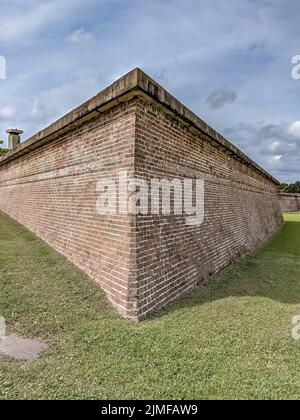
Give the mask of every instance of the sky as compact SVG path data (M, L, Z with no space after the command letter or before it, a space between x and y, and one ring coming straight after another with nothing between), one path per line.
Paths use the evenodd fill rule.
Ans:
M23 141L77 106L135 67L139 67L198 115L282 182L294 182L300 178L300 79L291 76L297 74L292 58L300 54L300 0L184 0L0 0L0 139L7 140L6 128L18 128L24 130ZM2 78L6 62L6 79Z

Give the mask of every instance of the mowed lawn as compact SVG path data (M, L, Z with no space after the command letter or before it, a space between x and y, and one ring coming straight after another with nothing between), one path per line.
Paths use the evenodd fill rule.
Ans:
M291 338L292 318L300 313L300 214L289 214L283 227L272 239L216 277L210 285L196 290L151 319L139 324L127 323L112 310L100 288L78 270L63 257L17 223L0 213L0 314L8 320L8 333L16 333L24 337L37 337L46 340L48 348L36 362L16 361L0 356L0 399L7 399L68 399L290 399L300 399L300 343Z

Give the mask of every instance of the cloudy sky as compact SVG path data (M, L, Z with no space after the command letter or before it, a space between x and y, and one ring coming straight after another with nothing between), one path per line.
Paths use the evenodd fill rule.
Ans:
M0 138L6 139L5 129L12 126L23 129L25 139L80 104L134 67L140 67L197 114L283 182L293 182L300 178L300 81L292 78L292 57L300 54L300 0L184 0L0 0L0 56L5 57L7 78L0 81Z

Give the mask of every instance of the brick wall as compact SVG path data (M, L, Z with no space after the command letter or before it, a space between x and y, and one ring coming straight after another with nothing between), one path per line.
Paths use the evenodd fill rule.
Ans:
M149 180L154 177L170 179L177 178L203 178L205 182L205 220L201 226L187 226L184 216L138 216L137 225L139 316L144 317L156 307L159 307L199 284L205 282L209 277L254 248L273 232L283 222L278 202L276 185L220 149L212 146L208 138L192 133L178 121L145 102L141 102L137 112L136 159L136 173Z
M300 194L279 194L279 200L282 211L289 212L291 212L300 211Z
M128 284L131 275L132 229L132 216L102 216L97 214L96 209L97 194L96 183L103 177L114 176L119 165L132 172L134 160L135 112L134 103L124 103L59 137L53 141L0 167L0 209L31 230L85 271L101 285L122 314L126 316L128 310L132 310L128 298Z
M133 320L141 320L154 311L204 281L230 263L251 250L273 232L282 222L277 192L277 181L172 97L161 87L139 70L134 70L83 105L18 147L0 160L0 209L27 227L85 271L103 287L111 301L122 315ZM198 226L187 226L184 215L98 215L96 209L98 181L108 177L116 178L120 170L127 170L129 175L142 178L150 182L151 179L200 178L205 180L205 222Z

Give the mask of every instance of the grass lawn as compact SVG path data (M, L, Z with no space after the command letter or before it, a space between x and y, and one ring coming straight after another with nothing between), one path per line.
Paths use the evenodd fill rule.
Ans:
M158 315L140 324L129 323L120 318L110 307L99 287L42 241L0 212L0 314L8 320L8 333L17 333L25 337L39 337L47 341L49 347L36 362L16 361L0 356L0 399L67 398L112 399L300 399L300 343L292 339L292 316L300 315L300 213L286 215L287 221L280 232L253 253L225 270L208 286L196 290Z

